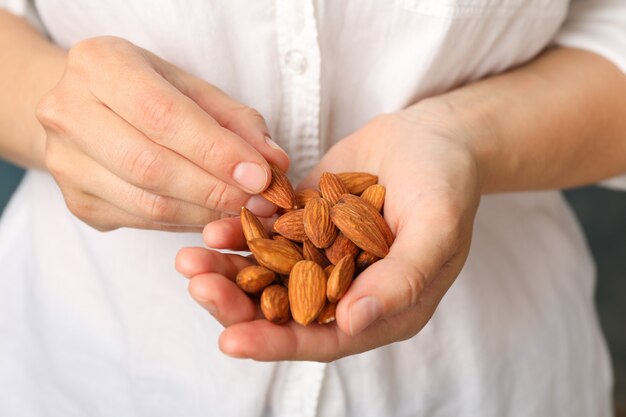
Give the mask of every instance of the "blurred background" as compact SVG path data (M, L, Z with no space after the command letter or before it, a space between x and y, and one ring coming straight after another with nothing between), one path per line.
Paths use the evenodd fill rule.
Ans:
M626 417L626 192L620 192L594 187L588 187L565 192L566 197L574 209L582 224L597 264L598 274L598 282L596 298L601 324L607 337L612 356L616 382L615 399L619 417ZM23 173L20 169L0 161L0 213L16 187Z

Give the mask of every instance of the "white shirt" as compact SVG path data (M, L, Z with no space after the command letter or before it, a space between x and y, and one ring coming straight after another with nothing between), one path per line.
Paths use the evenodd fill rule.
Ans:
M216 347L221 326L186 294L186 281L174 271L174 254L183 246L202 245L199 235L130 230L99 233L70 215L52 178L41 172L29 172L0 222L0 416L371 416L582 417L611 415L611 371L606 347L600 332L593 304L594 267L576 220L557 191L484 196L476 220L474 238L468 262L427 326L412 339L326 364L309 362L262 363L225 357ZM216 85L264 114L273 136L291 155L294 179L313 167L326 149L376 115L400 109L418 100L525 62L552 43L591 49L626 69L626 2L591 0L569 3L565 0L381 0L325 1L297 0L165 1L111 0L107 1L39 0L35 2L41 26L65 49L82 39L103 34L122 36ZM0 0L14 11L33 16L33 5L21 0Z

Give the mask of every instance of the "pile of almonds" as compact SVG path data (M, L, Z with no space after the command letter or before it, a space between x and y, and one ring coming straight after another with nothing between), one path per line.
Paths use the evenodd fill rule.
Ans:
M385 188L377 183L377 176L362 172L324 173L320 176L319 190L306 189L296 193L286 176L276 167L272 165L272 182L262 195L278 206L282 214L274 224L272 237L268 234L258 218L245 208L241 210L241 223L248 246L258 264L241 269L236 278L237 285L249 295L260 295L260 307L266 319L275 323L285 323L292 317L298 323L305 326L314 321L324 325L334 321L336 304L346 292L355 277L367 267L387 255L394 238L381 213L385 197Z

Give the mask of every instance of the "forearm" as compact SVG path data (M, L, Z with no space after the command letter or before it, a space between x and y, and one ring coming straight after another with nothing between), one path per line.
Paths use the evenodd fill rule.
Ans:
M528 64L504 74L488 78L419 104L417 108L435 109L456 120L477 160L484 193L571 187L594 182L626 171L626 76L609 61L593 53L571 49L554 49L547 52Z
M65 52L51 44L35 29L24 20L0 9L0 83L0 157L22 166L42 168L45 143L45 132L35 117L38 100L59 81L65 66Z

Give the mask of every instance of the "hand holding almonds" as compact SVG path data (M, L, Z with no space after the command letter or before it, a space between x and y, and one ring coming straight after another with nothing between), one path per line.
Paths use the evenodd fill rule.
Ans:
M307 189L296 193L284 174L272 166L273 180L263 195L284 210L284 214L276 220L273 229L275 234L270 237L258 219L244 207L241 212L242 228L249 248L258 264L246 267L239 272L236 282L240 288L251 295L260 294L260 307L266 319L275 323L285 323L292 317L298 323L305 326L316 320L321 324L331 323L334 319L336 304L347 291L354 278L367 267L386 256L394 238L381 213L385 197L385 188L377 183L378 178L370 173L350 172L335 174L327 172L320 175L319 190Z

